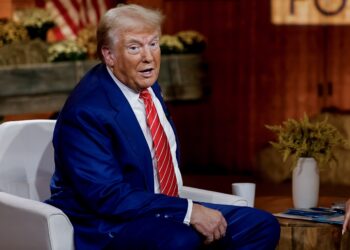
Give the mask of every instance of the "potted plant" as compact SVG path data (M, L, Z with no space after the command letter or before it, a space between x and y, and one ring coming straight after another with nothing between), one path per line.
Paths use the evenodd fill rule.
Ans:
M38 38L44 41L46 41L46 39L47 33L49 29L55 26L54 20L48 11L44 9L35 7L33 8L29 8L16 11L14 16L14 20L21 24L26 28L31 39L35 39Z
M0 22L0 48L4 46L9 44L16 43L25 42L29 40L28 32L27 31L24 26L21 25L9 20L10 21L6 21Z
M66 41L57 42L49 46L48 50L49 58L48 57L49 62L57 62L68 61L85 60L87 57L87 49L73 40L64 40Z
M159 78L159 83L161 84L164 96L166 100L193 100L202 98L204 95L204 84L206 66L202 57L202 53L206 46L206 40L204 36L196 31L189 30L185 31L181 31L173 35L166 34L161 36L160 45L162 55L161 64L161 68Z
M205 49L206 45L206 40L204 36L200 33L196 31L192 30L188 30L186 31L180 31L174 35L170 35L166 34L162 36L160 40L160 44L162 55L177 54L198 54L202 53Z
M96 35L96 26L90 25L88 25L79 31L77 37L76 41L78 45L85 48L87 52L88 58L92 60L97 59L97 50L96 46L97 42Z
M266 127L277 134L277 142L270 142L282 155L284 161L291 157L293 175L293 202L295 207L302 208L317 206L318 201L319 179L319 175L318 170L326 168L337 162L334 153L334 148L341 146L347 146L347 142L339 131L325 119L323 121L311 122L305 113L304 118L299 120L289 119L280 125L266 126Z

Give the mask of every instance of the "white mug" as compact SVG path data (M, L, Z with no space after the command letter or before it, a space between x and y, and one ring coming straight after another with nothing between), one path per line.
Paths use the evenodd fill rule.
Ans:
M240 196L247 200L248 204L247 206L252 207L254 207L255 193L256 184L254 183L232 183L232 194Z

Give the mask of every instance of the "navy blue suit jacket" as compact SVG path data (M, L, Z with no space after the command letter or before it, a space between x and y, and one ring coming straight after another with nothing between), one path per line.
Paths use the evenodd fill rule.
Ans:
M154 193L154 185L152 161L149 149L144 136L130 105L119 88L110 76L104 64L99 64L88 72L72 92L60 113L54 132L53 143L55 150L55 171L51 184L51 197L46 202L63 210L69 217L74 227L75 233L75 244L77 249L102 249L123 227L128 221L143 217L156 217L183 222L188 206L187 200ZM167 111L161 97L159 85L155 83L152 87L167 115Z

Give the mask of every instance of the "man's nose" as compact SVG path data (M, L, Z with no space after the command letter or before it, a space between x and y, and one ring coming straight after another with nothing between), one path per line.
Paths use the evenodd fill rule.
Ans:
M153 60L153 56L151 48L150 48L146 46L143 50L143 61L146 62L151 62Z

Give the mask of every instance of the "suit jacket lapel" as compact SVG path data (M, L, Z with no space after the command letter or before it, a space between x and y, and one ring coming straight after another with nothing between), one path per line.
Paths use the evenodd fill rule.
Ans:
M148 146L140 126L131 107L122 92L110 76L104 65L103 64L101 68L100 81L105 89L110 102L112 107L116 110L115 120L117 124L121 129L124 133L129 143L129 146L132 150L139 161L139 166L145 175L145 179L148 190L154 191L154 183L153 168L151 156Z

